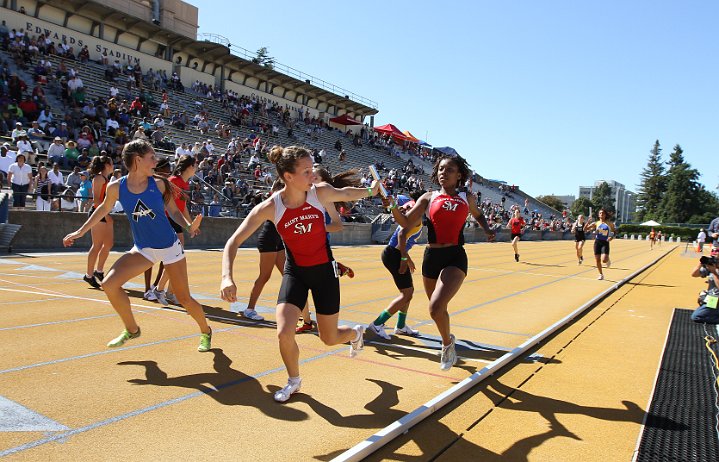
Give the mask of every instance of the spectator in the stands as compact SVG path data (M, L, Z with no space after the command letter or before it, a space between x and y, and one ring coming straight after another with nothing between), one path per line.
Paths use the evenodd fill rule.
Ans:
M6 182L9 166L16 162L16 153L10 150L10 146L8 143L4 143L0 148L0 189Z
M213 217L219 217L222 209L222 205L220 200L219 195L215 194L209 206L209 209L208 216Z
M63 139L60 137L55 137L52 144L49 147L47 151L48 160L52 164L58 163L63 166L63 168L69 167L65 158L65 147L63 144Z
M38 169L37 173L33 179L35 187L34 188L36 207L36 211L50 211L52 199L51 196L53 188L52 179L49 177L47 168L42 164Z
M80 203L78 207L78 211L83 212L87 212L90 208L91 204L92 192L92 182L88 178L88 173L85 171L81 171L79 174L81 180L79 186L77 190L77 194L79 198Z
M26 96L19 102L18 107L23 111L23 115L25 119L29 121L37 119L39 113L39 109L37 104L30 95Z
M89 168L91 161L91 159L89 155L89 151L87 148L83 148L80 153L80 154L77 159L77 165L83 170L85 170Z
M51 170L47 173L50 180L51 186L51 194L57 194L64 189L64 178L62 173L60 170L60 164L54 163Z
M38 146L40 150L45 151L47 150L49 144L46 139L46 135L44 131L40 127L38 121L33 121L31 128L27 130L27 135L30 142L34 143Z
M68 165L73 167L77 164L77 160L81 153L78 151L76 141L71 140L66 143L66 150L65 148L64 156Z
M21 122L17 122L15 123L15 127L13 130L11 134L11 138L13 143L16 143L22 133L23 136L26 132L23 128L23 126Z
M67 177L65 181L65 186L72 189L74 191L78 190L82 182L82 178L80 174L81 170L79 166L75 166L72 171Z
M68 140L70 136L70 131L69 133L67 122L62 122L51 134L51 136L56 137L60 137L63 141L64 142Z
M25 163L26 157L24 153L18 153L15 162L8 167L8 183L11 187L13 191L13 207L18 207L25 208L26 196L33 179L31 167Z
M35 163L35 153L31 143L28 138L27 132L23 131L18 135L16 143L17 152L22 152L28 155L27 163L34 165Z
M78 150L82 151L84 149L90 149L88 148L92 145L92 141L89 138L88 134L81 131L80 135L76 141Z

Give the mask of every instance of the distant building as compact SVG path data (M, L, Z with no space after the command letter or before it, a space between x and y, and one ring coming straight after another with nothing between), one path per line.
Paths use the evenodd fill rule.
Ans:
M632 222L636 209L636 193L626 189L624 185L613 180L596 180L593 186L579 186L579 196L592 200L595 189L605 182L608 184L614 196L616 212L615 221L622 222Z
M556 197L563 203L566 208L566 209L570 209L572 205L575 201L576 199L574 195L558 195L554 196Z

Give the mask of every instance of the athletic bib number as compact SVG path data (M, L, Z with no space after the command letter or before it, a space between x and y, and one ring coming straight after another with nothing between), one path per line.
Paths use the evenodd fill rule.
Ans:
M705 303L708 308L716 309L719 301L719 296L709 295L707 295L705 299Z

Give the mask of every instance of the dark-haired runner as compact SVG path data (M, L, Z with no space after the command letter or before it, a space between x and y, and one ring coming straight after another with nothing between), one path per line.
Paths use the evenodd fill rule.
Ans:
M393 208L392 213L398 224L405 228L411 228L421 221L422 215L427 215L428 239L429 243L425 250L422 268L423 280L426 294L429 300L429 310L442 338L442 347L440 365L441 370L449 370L456 362L455 337L450 331L448 304L459 290L467 274L468 261L464 246L463 231L467 215L470 212L484 230L489 241L494 241L495 233L489 227L485 217L477 207L476 198L472 193L459 192L458 187L464 184L469 174L469 168L465 160L458 156L441 156L435 161L431 178L436 183L440 185L440 190L428 192L421 196L414 207L404 216L397 208Z

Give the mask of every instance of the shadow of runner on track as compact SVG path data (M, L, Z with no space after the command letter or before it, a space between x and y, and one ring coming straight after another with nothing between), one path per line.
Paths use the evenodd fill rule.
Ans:
M272 396L275 390L269 393L263 390L257 379L231 367L232 360L224 354L222 349L212 348L211 352L215 355L213 365L216 372L207 372L174 377L169 377L158 365L156 361L123 361L117 365L137 365L145 368L145 379L130 379L128 382L138 385L166 386L191 389L199 391L214 399L221 404L231 406L243 406L254 407L269 417L281 420L294 421L306 420L308 416L305 412L286 406L279 405L273 400Z
M391 441L375 455L368 456L366 460L370 461L386 459L401 461L454 460L457 454L462 454L463 460L502 461L528 461L531 452L553 438L569 438L581 441L580 437L564 426L559 420L558 414L584 415L593 418L607 421L643 423L645 411L632 401L622 401L623 408L607 408L592 406L587 406L533 394L503 385L500 381L495 381L487 387L465 395L433 416L431 420L425 420L405 434ZM494 452L465 439L465 433L470 431L489 415L494 409L490 408L463 432L457 433L449 429L441 420L459 406L466 404L467 400L477 393L483 393L494 402L494 407L500 407L504 410L512 410L537 413L546 419L549 429L545 432L528 436L517 441L511 447L500 453ZM654 425L679 431L686 430L686 426L675 421L650 414L656 420ZM419 451L419 456L400 453L412 441ZM330 460L345 451L336 451L328 454L315 456L316 460ZM442 454L451 449L452 453L443 459Z

